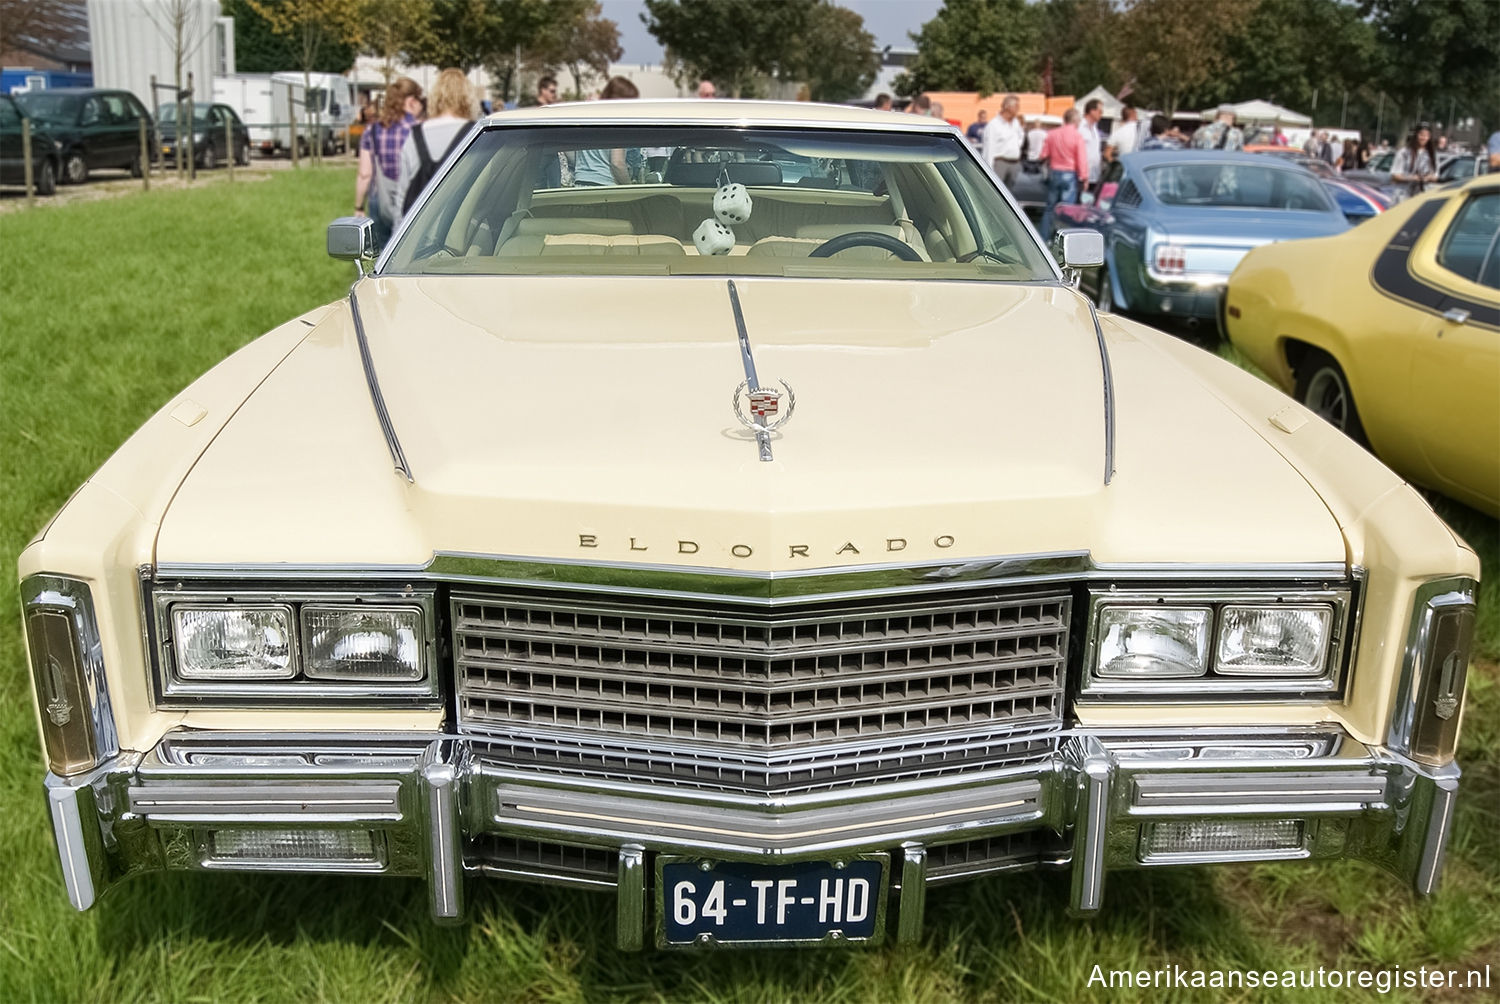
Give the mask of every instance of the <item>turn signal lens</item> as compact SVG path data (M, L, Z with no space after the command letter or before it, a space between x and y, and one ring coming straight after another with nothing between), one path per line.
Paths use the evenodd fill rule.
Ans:
M379 849L370 830L330 830L252 829L217 829L212 832L205 864L235 864L268 867L308 864L338 865L379 864Z
M306 605L301 610L304 645L304 672L310 679L413 682L423 678L422 611L415 607L339 607Z
M294 675L291 607L281 604L262 605L221 605L209 606L181 605L173 608L173 635L176 646L177 671L182 678L191 680L286 679Z
M1427 637L1429 646L1421 663L1423 676L1417 687L1415 714L1410 742L1410 754L1418 761L1437 764L1444 763L1454 755L1475 625L1475 606L1471 603L1456 603L1449 605L1435 604L1431 609L1431 622Z
M1108 606L1099 610L1097 675L1106 678L1177 678L1203 676L1207 670L1211 610L1206 607L1140 607Z
M1304 843L1303 821L1294 819L1264 819L1259 820L1189 820L1152 823L1144 828L1141 841L1141 856L1144 861L1167 859L1193 859L1204 860L1293 856L1302 850Z
M1324 670L1333 615L1332 607L1324 605L1253 607L1230 605L1222 609L1215 669L1218 673L1229 675L1320 676Z

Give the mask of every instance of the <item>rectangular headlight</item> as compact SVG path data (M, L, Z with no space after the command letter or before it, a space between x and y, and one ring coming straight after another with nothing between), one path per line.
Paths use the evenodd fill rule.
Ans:
M1105 606L1099 610L1097 661L1097 675L1103 678L1143 679L1154 678L1189 678L1206 674L1212 611L1207 607L1173 607L1154 605L1145 607Z
M422 610L417 607L335 606L306 604L301 608L304 672L310 679L418 682L424 676L423 653L425 649L422 626Z
M183 604L173 608L172 615L177 671L182 678L192 680L233 680L288 679L295 675L292 607L285 604L231 604L193 605Z
M1325 604L1311 605L1277 605L1263 606L1229 605L1222 608L1215 665L1216 672L1227 675L1314 677L1321 675L1325 668L1333 617L1332 607Z

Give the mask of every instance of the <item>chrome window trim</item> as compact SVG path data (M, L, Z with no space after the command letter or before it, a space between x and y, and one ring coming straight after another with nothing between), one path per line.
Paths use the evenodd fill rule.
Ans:
M1078 703L1128 700L1137 702L1194 704L1268 700L1320 702L1342 698L1355 623L1354 611L1360 606L1354 582L1342 586L1280 591L1270 587L1221 589L1090 589L1082 663L1080 667ZM1095 676L1100 608L1107 606L1145 606L1153 603L1211 607L1208 662L1204 676L1144 680L1139 683ZM1329 604L1334 610L1323 673L1316 677L1219 675L1215 667L1223 607L1231 605L1269 606L1279 602L1294 605Z
M106 676L97 619L90 585L83 580L69 576L44 573L27 577L20 585L24 626L28 618L23 615L37 607L51 608L67 614L72 619L80 658L85 692L82 696L90 716L96 764L111 759L119 753L119 745ZM30 666L31 650L28 642L25 648L28 677L35 681L34 668Z
M1423 583L1415 592L1392 712L1388 740L1389 747L1410 756L1410 741L1418 713L1417 700L1421 689L1417 681L1426 667L1426 654L1435 613L1443 606L1476 605L1478 584L1474 579L1464 576L1433 579Z
M143 576L147 617L148 650L152 659L153 708L158 709L245 706L346 707L353 703L366 707L440 708L441 704L435 588L337 588L321 589L291 586L282 588L198 579L190 586L181 582L169 584ZM334 681L316 680L305 676L301 646L301 607L303 603L419 607L422 617L424 674L418 682L382 684L365 680ZM240 680L187 680L177 674L172 646L172 607L186 602L222 605L227 599L245 604L286 604L292 607L295 675L290 679ZM295 572L283 576L295 580Z
M776 571L521 556L441 551L421 565L321 565L185 563L161 563L154 572L158 590L212 582L399 581L406 583L466 583L503 586L540 586L612 594L775 606L811 600L840 600L984 586L1018 586L1065 581L1098 582L1157 580L1179 582L1290 582L1328 589L1360 578L1360 569L1352 576L1343 562L1205 564L1189 563L1107 563L1095 561L1087 551L970 557L914 564L882 563Z

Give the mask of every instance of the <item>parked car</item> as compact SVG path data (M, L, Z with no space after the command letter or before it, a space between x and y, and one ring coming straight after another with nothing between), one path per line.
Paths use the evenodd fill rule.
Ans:
M1490 173L1489 160L1487 151L1476 154L1455 155L1446 160L1439 169L1439 184L1465 181L1471 178Z
M195 106L193 116L193 157L199 167L211 170L230 155L225 126L229 125L234 161L240 165L249 165L251 144L249 130L230 106L223 104L215 104L205 108ZM168 103L157 108L162 155L169 160L175 158L175 150L178 139L177 119L178 110L176 104Z
M1101 199L1092 206L1080 206L1066 211L1062 218L1105 234L1105 267L1083 277L1083 287L1103 310L1150 316L1183 318L1192 323L1215 319L1223 286L1245 252L1264 243L1340 233L1350 225L1318 179L1296 165L1256 154L1188 150L1138 152L1121 158L1112 200L1101 185Z
M1393 198L1372 185L1353 179L1321 160L1309 156L1301 151L1286 147L1262 147L1249 151L1277 157L1283 161L1296 164L1317 176L1350 223L1360 223L1389 208L1394 202Z
M1229 281L1225 321L1230 339L1282 387L1354 440L1366 443L1401 475L1494 515L1500 515L1500 248L1500 177L1485 177L1409 199L1378 220L1346 235L1258 250L1247 256Z
M24 185L26 159L23 153L23 121L26 117L9 95L0 95L0 185ZM36 194L47 196L55 192L60 165L61 148L59 143L43 123L31 122L31 141L32 183Z
M375 259L369 219L334 220L328 252L360 264L349 297L294 318L223 362L163 407L87 481L20 557L21 592L64 887L80 909L120 878L159 869L425 875L436 918L461 915L466 881L494 875L608 891L621 947L856 943L919 938L928 887L1017 868L1068 867L1074 909L1099 910L1107 875L1122 869L1275 859L1369 858L1425 894L1437 884L1459 779L1453 760L1479 564L1412 489L1344 437L1241 369L1150 327L1095 312L1070 276L1103 260L1098 234L1063 232L1059 267L957 130L933 119L805 103L637 101L565 105L495 114L468 132ZM612 151L672 147L659 183L622 184ZM1296 199L1327 202L1306 174L1255 161ZM560 153L583 184L543 188Z
M60 88L28 92L14 96L18 105L30 117L45 124L62 146L62 181L69 184L82 184L92 171L102 168L126 168L136 177L141 173L140 123L144 120L149 140L153 122L144 105L129 91L85 88Z

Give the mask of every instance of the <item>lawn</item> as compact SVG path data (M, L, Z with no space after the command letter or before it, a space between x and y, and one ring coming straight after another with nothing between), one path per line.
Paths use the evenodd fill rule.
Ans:
M1462 969L1500 961L1500 592L1493 585L1483 597L1481 658L1473 675L1462 756L1466 776L1444 890L1430 902L1415 902L1401 883L1372 866L1352 862L1314 869L1288 865L1110 875L1102 916L1085 922L1064 916L1068 882L1055 874L998 878L936 891L928 903L926 935L921 945L832 953L621 954L612 947L613 902L595 894L500 882L470 883L470 919L453 929L431 925L424 885L411 880L161 875L126 882L85 915L71 912L63 892L39 785L41 768L15 614L0 628L0 684L11 697L0 709L0 842L10 858L0 873L0 1001L371 1000L770 1000L1235 1000L1223 991L1118 991L1088 984L1095 962L1107 969L1441 966ZM28 539L126 436L172 394L248 338L346 290L352 270L323 256L323 226L350 204L351 170L281 171L273 178L9 213L0 221L0 565L9 570ZM1487 580L1500 583L1500 537L1495 520L1439 500L1439 511L1482 552ZM1347 1000L1345 991L1241 993L1246 1000ZM0 574L0 610L18 609L13 573ZM1483 997L1437 990L1431 999Z

